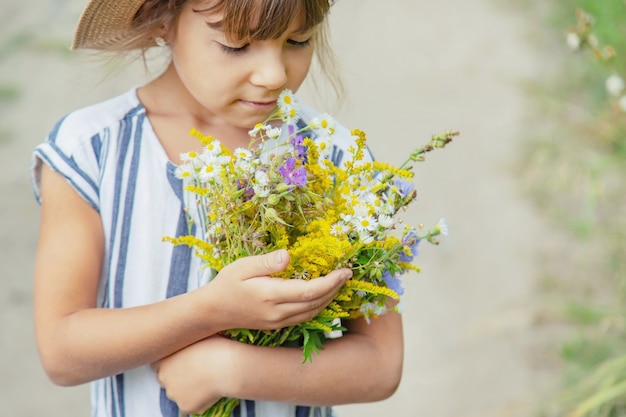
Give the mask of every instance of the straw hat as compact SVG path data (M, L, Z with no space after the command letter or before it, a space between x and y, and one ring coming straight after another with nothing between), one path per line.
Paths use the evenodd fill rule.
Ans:
M119 41L124 39L124 35L130 26L135 15L145 0L90 0L83 12L76 28L72 43L71 49L102 49Z

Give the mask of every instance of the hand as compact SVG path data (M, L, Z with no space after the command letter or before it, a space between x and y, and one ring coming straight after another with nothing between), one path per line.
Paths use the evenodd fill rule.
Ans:
M289 253L285 250L279 250L269 254L242 258L225 267L209 284L201 289L209 294L217 304L217 312L214 308L211 314L218 314L220 322L224 323L223 329L239 328L260 329L276 329L304 322L313 318L330 303L345 281L351 277L351 271L345 268L333 271L328 275L307 281L295 279L287 280L269 277L271 274L284 270L289 263Z
M156 372L158 382L165 390L168 397L177 404L183 414L201 414L222 397L226 395L229 377L231 373L230 357L229 353L234 342L219 336L213 336L195 343L175 353L152 364L152 369Z

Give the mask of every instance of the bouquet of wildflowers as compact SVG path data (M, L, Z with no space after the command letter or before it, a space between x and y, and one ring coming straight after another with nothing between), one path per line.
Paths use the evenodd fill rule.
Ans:
M437 235L448 233L443 220L431 230L407 225L396 215L415 199L416 191L412 179L412 163L423 160L425 152L444 147L458 132L447 132L433 137L427 145L412 152L407 160L398 167L366 158L366 138L363 132L353 129L354 144L348 151L348 156L341 166L334 165L329 156L336 124L330 116L323 115L307 122L300 119L299 104L291 91L286 90L280 95L277 110L265 123L257 125L250 132L252 146L228 151L217 139L192 131L205 146L202 153L190 152L182 155L183 164L178 167L177 176L182 179L191 198L187 207L189 218L202 233L163 239L174 244L193 247L205 266L218 271L239 258L284 249L290 252L290 264L284 271L275 275L277 279L314 279L342 267L352 268L353 274L331 303L313 320L278 330L250 329L232 329L225 332L228 337L242 342L265 346L302 345L304 361L311 361L313 352L319 352L325 339L342 333L341 319L364 317L368 320L387 312L389 308L388 298L399 300L403 292L399 276L410 270L420 271L412 262L418 243L424 239L434 243ZM202 416L229 416L238 399L222 399Z

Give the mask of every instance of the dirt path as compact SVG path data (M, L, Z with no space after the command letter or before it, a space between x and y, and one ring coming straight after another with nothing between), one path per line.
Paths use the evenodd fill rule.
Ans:
M380 161L400 162L411 149L442 129L461 129L462 137L447 150L433 155L417 172L421 199L409 216L410 223L434 224L444 216L450 225L450 236L437 248L422 246L420 257L424 273L406 278L406 356L404 380L397 394L391 400L371 405L337 407L342 417L371 416L499 417L528 415L528 403L550 383L550 373L537 365L549 347L541 329L534 325L538 277L536 236L544 225L528 202L521 198L512 168L526 128L525 99L519 82L538 75L541 60L526 41L530 23L512 11L496 7L488 0L441 2L406 0L385 1L340 0L332 12L333 36L351 98L342 111L335 113L345 125L368 131L372 150ZM17 101L0 106L0 164L3 174L0 178L0 274L5 284L0 296L0 372L1 378L0 407L14 417L46 416L83 417L89 415L87 387L63 388L51 386L41 371L32 337L31 288L32 262L36 239L38 207L33 203L27 171L31 151L57 119L70 110L127 89L142 78L113 77L104 82L97 65L68 58L48 50L5 54L1 58L0 81L16 85L21 95ZM8 0L3 7L1 44L18 33L50 33L67 42L83 1L43 0L34 8L18 0Z

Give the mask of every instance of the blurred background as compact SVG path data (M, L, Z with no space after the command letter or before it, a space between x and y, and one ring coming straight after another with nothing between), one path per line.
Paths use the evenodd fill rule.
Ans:
M325 89L305 84L300 95L320 109L331 112L346 126L366 130L370 147L378 159L397 164L432 135L451 128L462 133L447 149L428 155L426 162L416 168L419 200L405 216L411 224L434 225L444 216L451 231L438 247L421 245L418 260L423 272L405 277L405 323L406 355L403 381L395 396L381 403L336 407L340 417L399 416L473 417L540 416L626 416L626 367L623 306L626 265L626 156L624 83L626 55L626 5L623 0L559 0L546 3L538 0L391 1L339 0L330 18L332 36L348 93L341 104L323 97ZM0 8L0 279L0 408L11 417L52 416L76 417L89 415L89 387L62 388L53 386L44 375L37 356L32 327L32 274L39 210L33 198L29 176L30 154L58 119L70 111L118 94L157 75L160 63L123 65L84 53L69 53L68 46L84 0L4 0Z

